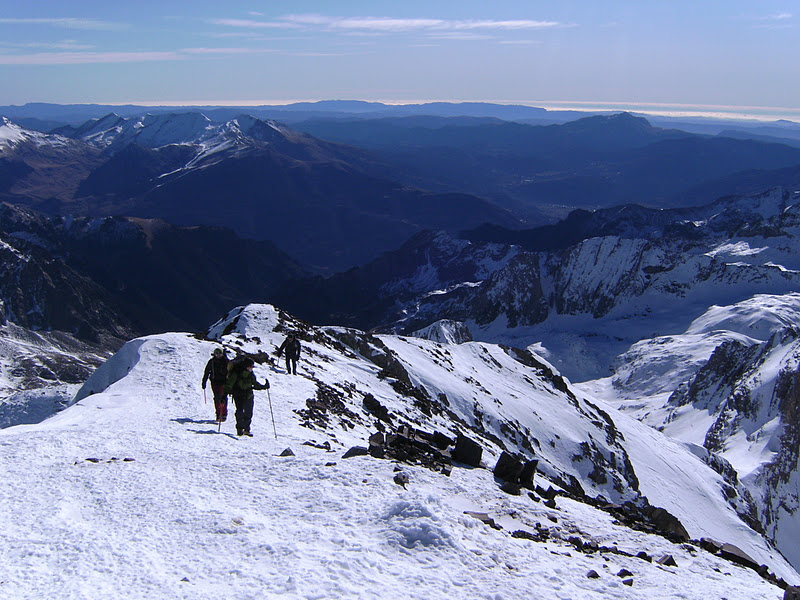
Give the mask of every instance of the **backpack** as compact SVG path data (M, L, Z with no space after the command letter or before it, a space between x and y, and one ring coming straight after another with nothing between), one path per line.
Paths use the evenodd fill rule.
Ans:
M232 373L240 373L245 367L249 362L247 356L243 355L239 355L232 360L228 363L228 373L229 377Z

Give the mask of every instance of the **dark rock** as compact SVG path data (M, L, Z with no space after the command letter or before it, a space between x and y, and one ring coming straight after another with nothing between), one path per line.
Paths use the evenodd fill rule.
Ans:
M535 490L538 495L548 500L554 499L558 495L558 491L550 485L546 490L540 486L536 486Z
M624 579L622 582L623 585L629 586L633 586L634 580L631 578L627 578L629 579Z
M662 556L656 560L656 564L657 563L663 566L672 566L677 567L678 565L673 556L668 554Z
M783 600L800 600L800 587L794 586L789 586L784 590Z
M281 452L280 457L284 457L295 456L294 452L290 448L286 448Z
M466 511L463 513L479 520L488 525L494 529L498 530L502 530L502 527L495 522L487 513L482 513L470 511Z
M521 539L525 539L533 541L545 541L539 538L538 532L536 534L523 530L517 530L511 533L513 538Z
M553 509L557 509L557 505L554 499L547 499L543 504L547 507Z
M493 470L494 476L504 481L508 482L517 483L523 468L522 462L515 456L509 452L503 451L500 456Z
M328 462L324 465L327 467L330 467L335 466L338 464L335 462Z
M368 451L370 456L381 459L385 458L386 456L385 448L382 446L374 445L370 444Z
M481 463L482 453L482 448L478 443L463 435L459 434L457 437L454 451L452 453L452 458L454 461L474 467L479 467Z
M717 554L721 549L723 544L713 539L702 537L699 544L702 549L707 551L713 554Z
M756 570L760 569L760 565L751 557L742 550L733 544L724 543L720 549L719 556L737 564Z
M303 442L303 445L312 447L323 450L330 451L331 450L331 446L329 441L324 441L326 442L319 444L311 441Z
M94 463L99 463L100 461L101 460L95 457L89 457L91 458L87 458L84 460Z
M383 422L391 423L392 419L388 409L379 402L372 394L369 393L364 396L363 403L364 408Z
M628 570L623 568L616 574L618 578L619 577L623 578L625 577L629 577L633 576L633 573Z
M500 487L501 490L506 493L517 496L521 495L521 486L515 483L510 482L506 480Z
M674 541L681 542L686 542L691 539L685 528L678 519L663 508L653 507L649 511L648 516L653 526L665 536Z
M355 446L348 449L342 457L343 458L348 458L358 456L363 456L369 454L369 449L361 446Z
M454 441L449 437L445 435L438 431L435 431L433 435L432 441L437 448L444 450L453 445Z
M529 460L524 463L519 479L519 484L530 490L535 489L534 480L538 465L538 460Z
M645 561L648 562L652 562L652 557L645 552L641 551L635 555L635 557Z
M584 544L583 540L579 537L575 536L569 536L566 541L577 549L582 552Z
M598 579L601 577L600 576L597 571L593 570L591 570L586 574L587 578L594 579Z
M410 480L409 475L403 472L399 472L394 476L393 481L397 484L401 486L405 489L406 484L408 484Z

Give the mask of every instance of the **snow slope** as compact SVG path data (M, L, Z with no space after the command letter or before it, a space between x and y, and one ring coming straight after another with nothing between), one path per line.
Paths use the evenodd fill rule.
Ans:
M176 332L132 340L89 378L73 405L42 423L0 430L0 593L5 598L437 598L560 598L671 599L676 598L779 599L784 592L755 573L687 544L681 545L618 525L609 514L559 495L554 506L502 492L488 469L455 467L449 477L425 468L366 456L342 458L345 449L363 444L374 425L359 406L367 391L405 420L421 420L425 416L392 387L393 380L359 352L381 351L402 361L413 383L448 395L451 411L473 410L487 432L514 417L541 439L548 430L556 446L541 444L550 469L568 471L571 465L556 464L558 453L572 447L566 438L593 432L578 415L596 416L586 398L563 402L570 397L552 387L552 374L520 364L496 346L473 343L445 346L424 340L385 336L376 339L350 330L309 328L266 306L251 306L233 312L209 332L227 347L262 353L255 375L271 380L270 394L257 391L253 438L236 438L230 420L218 431L199 385L206 359L217 344ZM692 536L712 535L735 544L791 583L800 580L793 570L733 516L690 452L634 420L613 416L645 493L683 519ZM268 356L289 328L300 331L304 346L298 377L289 375ZM327 428L301 426L307 400L320 399L319 389L340 391L344 412L329 411ZM598 543L607 549L585 554L566 540L571 536ZM678 566L667 566L633 557L641 550L656 558L670 554ZM484 464L492 465L499 448L484 436ZM513 531L548 532L545 542L511 536ZM434 413L423 425L454 426L444 413ZM370 340L370 346L347 347L348 336ZM488 514L497 527L489 526L464 511ZM409 476L405 488L393 482L397 469ZM617 446L597 440L597 448L608 452ZM538 413L547 414L547 422L536 425ZM295 456L279 456L288 447Z

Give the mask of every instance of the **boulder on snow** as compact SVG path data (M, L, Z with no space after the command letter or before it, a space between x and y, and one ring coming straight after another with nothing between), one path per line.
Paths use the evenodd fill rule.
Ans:
M756 570L760 570L760 564L738 547L732 544L726 543L721 546L719 553L719 556L737 564Z
M506 482L532 490L534 489L534 477L538 464L538 460L534 460L524 461L519 457L506 451L503 451L496 464L493 471L494 476Z
M392 419L388 409L379 402L371 393L367 393L364 397L362 403L365 409L370 413L377 417L378 419L387 423L391 423Z
M657 559L655 562L663 566L671 566L678 567L677 563L672 555L666 554Z
M359 446L355 446L348 449L342 457L343 458L348 458L358 456L363 456L369 454L369 449L365 447Z
M394 476L393 481L405 489L406 484L410 483L410 479L407 473L403 472L399 472Z
M494 476L504 481L508 482L517 483L523 467L522 463L515 455L503 450L493 470Z
M662 508L656 507L648 507L647 511L647 516L654 527L663 535L669 539L678 542L688 542L691 538L683 525L678 518Z
M481 463L482 453L482 448L478 443L459 433L457 437L455 447L452 453L452 459L456 462L475 467L479 467Z

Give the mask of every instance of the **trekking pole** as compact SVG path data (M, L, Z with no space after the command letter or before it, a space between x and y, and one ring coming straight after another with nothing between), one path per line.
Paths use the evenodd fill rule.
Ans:
M269 388L267 388L268 396L268 402L269 404L273 427L275 438L277 441L277 434L275 424L274 416L271 403L271 398L269 390Z
M204 386L203 390L204 402L204 404L207 404L206 394L206 390Z

